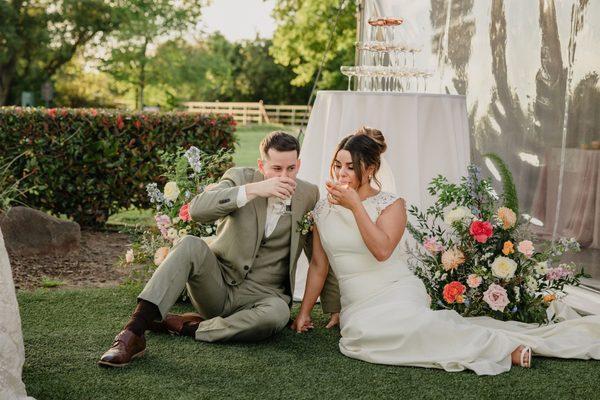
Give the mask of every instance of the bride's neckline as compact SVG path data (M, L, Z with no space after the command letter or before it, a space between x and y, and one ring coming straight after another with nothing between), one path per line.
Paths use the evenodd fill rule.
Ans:
M380 189L378 192L372 195L365 198L366 199L361 200L361 202L364 202L381 194L382 192Z

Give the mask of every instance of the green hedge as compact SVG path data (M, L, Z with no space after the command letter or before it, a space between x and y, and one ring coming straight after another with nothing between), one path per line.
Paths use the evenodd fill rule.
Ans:
M0 109L0 160L10 160L20 154L26 153L10 166L15 179L30 174L21 184L22 188L33 188L22 200L30 206L58 214L66 214L81 224L90 226L103 224L111 213L130 206L147 207L148 203L145 185L151 182L161 182L159 163L161 151L173 152L179 147L195 146L205 153L213 154L221 149L233 150L235 143L235 122L230 115L203 115L178 112L168 113L136 113L111 110L81 109L54 109L6 107ZM206 166L216 175L223 173L230 165L225 164Z

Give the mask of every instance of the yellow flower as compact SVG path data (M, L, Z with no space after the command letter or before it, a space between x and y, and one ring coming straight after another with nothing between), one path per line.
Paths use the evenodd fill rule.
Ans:
M510 241L506 241L504 244L502 251L502 252L504 255L508 255L514 253L514 246L512 242Z
M502 221L503 227L503 229L508 229L514 226L516 222L517 218L515 212L509 208L505 207L500 207L497 211L498 218Z
M170 181L165 185L164 190L164 196L167 200L171 201L175 201L179 195L180 191L175 181Z
M441 258L444 269L447 271L455 269L465 261L465 257L462 251L456 248L451 249L447 250L443 253Z

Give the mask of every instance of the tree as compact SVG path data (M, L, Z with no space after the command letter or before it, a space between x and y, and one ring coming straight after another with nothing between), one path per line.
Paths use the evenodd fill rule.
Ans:
M321 87L341 89L345 87L344 78L339 69L341 65L354 65L354 45L356 38L356 9L355 2L350 0L305 0L300 2L295 0L278 0L273 15L279 23L275 32L271 52L276 62L282 65L291 67L296 75L291 84L298 86L303 86L311 83L314 78L332 32L332 28L340 3L344 4L338 23L331 50L327 57L322 76Z
M165 71L155 71L157 75L149 74L153 71L147 68L152 58L148 51L156 45L156 41L168 35L177 35L181 34L193 26L199 20L201 8L205 2L204 0L134 0L129 2L129 7L123 11L124 21L119 30L114 32L112 36L118 44L112 49L110 58L105 62L104 70L114 76L117 80L127 82L136 89L136 105L141 109L144 104L144 90L149 83L156 82Z
M0 105L15 103L21 91L25 89L39 88L43 82L47 80L63 65L71 59L78 50L95 37L113 31L119 25L122 8L107 0L88 0L84 2L72 0L53 1L47 0L33 0L29 1L17 0L0 0Z
M273 41L257 38L253 41L245 41L238 44L238 55L235 60L237 64L235 69L236 73L236 87L237 97L242 101L252 101L261 100L269 104L304 104L308 99L311 85L293 86L289 83L294 79L295 75L291 68L277 64L269 52Z

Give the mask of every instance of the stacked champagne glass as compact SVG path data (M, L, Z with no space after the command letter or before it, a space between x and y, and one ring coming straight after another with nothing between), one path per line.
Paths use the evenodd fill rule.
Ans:
M412 45L401 39L401 26L404 21L400 18L393 18L369 18L369 24L368 41L356 42L356 50L358 54L359 66L342 66L341 71L348 79L348 90L367 91L410 92L427 92L427 80L434 73L430 70L415 67L415 54L421 51L420 47Z

